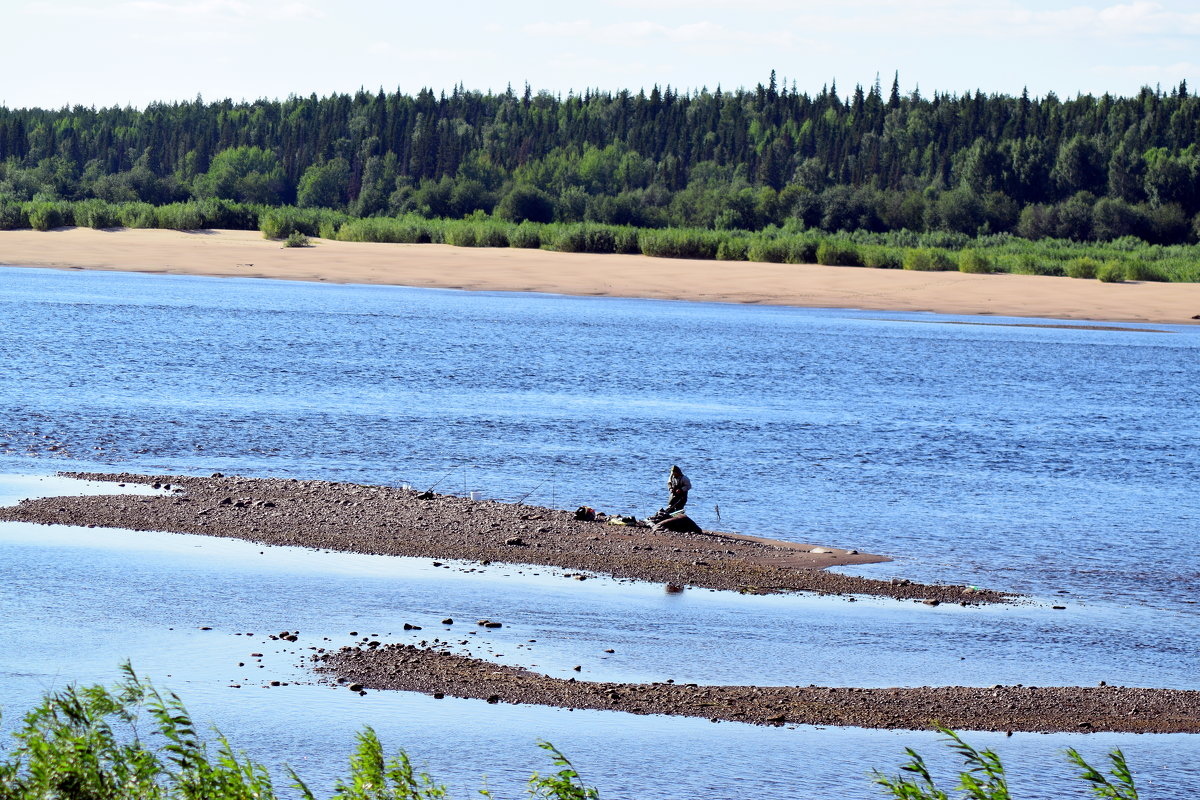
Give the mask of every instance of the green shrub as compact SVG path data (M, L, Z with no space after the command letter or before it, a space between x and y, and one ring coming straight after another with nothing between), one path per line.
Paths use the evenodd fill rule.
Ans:
M641 252L649 256L673 258L704 259L715 259L717 247L721 237L716 232L688 229L664 229L660 230L643 230L639 239Z
M58 204L52 201L32 201L25 206L25 211L31 227L35 230L46 231L64 225L64 217Z
M816 251L816 260L818 264L840 266L863 266L862 258L857 247L849 242L834 240L826 240L821 242Z
M201 228L215 228L237 230L254 230L259 228L259 214L266 210L266 206L239 202L223 198L210 197L196 201L202 218ZM315 234L315 229L311 232Z
M118 218L121 225L128 228L145 229L157 227L158 221L155 207L148 203L142 202L123 203L118 210Z
M156 227L177 230L197 230L204 227L205 219L201 210L195 202L175 203L158 207L157 212L158 223Z
M552 249L562 252L586 252L586 236L581 223L563 225L559 228L551 244Z
M76 225L97 229L106 229L118 227L120 223L117 208L102 200L94 198L77 202L73 205L73 214Z
M482 247L504 248L510 246L508 231L509 226L497 223L486 222L476 226L476 232L477 246Z
M446 244L458 247L474 247L478 246L478 242L474 225L456 224L446 225L444 232L444 240Z
M1160 267L1139 260L1125 262L1125 280L1130 281L1157 282L1162 282L1170 280Z
M981 274L996 272L994 261L985 253L978 249L967 249L960 252L958 266L960 273Z
M640 233L639 229L629 226L623 226L616 229L614 236L614 252L624 254L637 254L641 252L639 237Z
M309 238L304 234L297 231L292 231L284 241L283 246L288 248L305 247L311 246Z
M1123 262L1117 261L1106 261L1097 268L1096 272L1096 276L1099 281L1108 283L1121 282L1125 281L1126 271L1126 266Z
M903 254L901 250L891 247L873 246L875 247L864 247L862 251L864 266L879 269L901 269L903 264Z
M902 263L903 269L919 271L947 271L957 269L954 261L946 251L938 248L927 248L911 249L905 252Z
M328 217L322 217L319 225L318 232L320 238L331 240L337 239L340 228L344 223L344 220Z
M6 200L0 200L0 230L12 230L30 227L30 221L28 215L23 207L18 203Z
M435 240L434 231L432 222L414 217L395 218L387 217L374 217L349 220L336 229L336 238L341 241L388 243L429 243ZM437 238L441 238L439 230Z
M584 229L584 243L585 251L591 253L615 253L615 233L613 229L606 226L594 225L587 225Z
M315 235L316 231L302 231L299 210L291 207L269 209L259 217L259 227L265 238L272 239L284 239L294 233L310 232Z
M1088 257L1081 257L1071 259L1065 263L1063 268L1067 277L1086 279L1091 279L1097 277L1097 272L1101 265L1101 263L1095 259Z
M536 249L540 248L542 244L540 226L535 223L524 222L509 229L508 238L510 246L515 248Z
M819 241L813 238L805 236L791 237L784 240L786 248L785 261L791 264L811 264L816 263Z
M533 186L525 185L516 185L501 200L495 210L497 216L509 222L520 223L526 221L547 223L554 219L555 207L554 200L545 192Z
M1016 274L1053 276L1060 276L1065 275L1062 262L1029 253L1021 253L1013 264L1010 271Z
M748 261L749 241L743 238L737 237L733 238L722 239L718 246L715 259L723 261Z
M759 239L750 244L747 250L747 260L754 262L779 263L786 263L790 254L790 250L786 242L778 239Z

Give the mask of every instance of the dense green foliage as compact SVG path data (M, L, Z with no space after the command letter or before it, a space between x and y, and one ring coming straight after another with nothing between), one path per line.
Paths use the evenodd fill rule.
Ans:
M416 215L427 218L460 218L481 211L507 222L582 223L653 228L758 231L774 226L835 232L944 231L969 235L1011 233L1030 239L1105 241L1133 235L1155 245L1196 241L1200 209L1200 100L1183 84L1168 92L1144 89L1136 96L1016 97L972 92L925 97L875 85L843 96L834 85L813 96L776 82L773 74L767 85L733 91L586 92L561 98L544 92L481 93L457 87L451 94L380 92L237 103L193 101L133 108L0 109L0 227L54 225L54 201L95 199L160 206L209 198L256 204L331 208L355 217ZM686 242L655 239L651 249L708 253L720 246L695 236ZM15 202L40 202L16 222ZM144 225L148 211L129 213Z
M165 695L124 665L125 678L111 689L103 686L73 687L46 695L39 705L25 714L21 728L13 732L15 747L0 749L0 796L8 800L270 800L279 798L267 768L237 751L217 732L210 743L200 732L179 698L173 692ZM348 776L337 781L331 800L433 800L450 796L446 788L415 768L404 751L388 759L374 730L366 728L358 737L357 750L350 756ZM598 791L583 784L571 763L549 743L543 743L558 771L545 776L534 773L528 782L527 797L549 800L598 800ZM314 800L317 796L294 771L289 770L293 796ZM486 797L493 796L486 788L479 793Z

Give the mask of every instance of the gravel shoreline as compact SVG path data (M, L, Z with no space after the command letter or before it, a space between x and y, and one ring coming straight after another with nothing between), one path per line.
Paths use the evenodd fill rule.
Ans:
M712 686L666 683L633 684L592 682L557 678L435 649L402 644L349 647L313 656L317 672L354 690L398 690L515 704L525 703L570 708L695 717L763 725L801 724L920 730L939 725L957 730L1024 732L1077 732L1200 733L1200 692L1108 686L1088 687L1034 687L1028 686L892 688Z
M657 583L761 594L783 592L882 596L935 604L949 602L971 605L1012 602L1017 595L956 585L925 585L897 579L887 581L825 572L824 567L887 561L882 556L725 533L685 534L575 520L569 511L444 495L425 496L414 490L311 480L67 472L61 474L79 479L157 485L171 490L162 496L136 497L126 495L41 498L0 509L0 520L176 532L236 538L264 544L297 546L359 553L537 565L575 571L582 580L589 573Z

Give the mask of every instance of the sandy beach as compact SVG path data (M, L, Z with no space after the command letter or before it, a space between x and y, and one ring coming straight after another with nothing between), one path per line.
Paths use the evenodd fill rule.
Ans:
M44 232L24 230L0 232L0 265L110 270L226 277L246 277L488 291L514 291L829 308L847 308L1141 323L1197 324L1200 313L1200 284L1116 283L1037 276L934 273L838 267L652 258L638 255L573 254L509 248L458 248L445 245L372 244L316 240L311 248L285 248L253 231L98 230L70 228Z

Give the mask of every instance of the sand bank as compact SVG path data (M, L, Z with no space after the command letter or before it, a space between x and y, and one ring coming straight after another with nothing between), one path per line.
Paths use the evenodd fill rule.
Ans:
M572 708L695 717L764 725L800 724L850 726L887 729L928 729L937 724L957 730L1044 732L1200 732L1200 691L1119 687L1033 687L1029 686L880 688L771 686L708 686L662 682L643 684L590 682L585 677L565 679L456 654L447 645L429 648L375 642L373 646L348 647L314 656L317 671L359 691L366 689L398 690L516 704L527 703ZM443 627L442 636L457 637L462 624Z
M318 241L312 248L285 248L250 231L97 230L72 228L48 232L0 231L0 264L219 276L231 276L475 290L544 292L589 296L635 297L716 302L1054 318L1058 319L1189 324L1200 311L1200 284L1102 283L1098 281L1019 275L978 275L856 268L652 258L632 255L569 254L536 250Z
M834 547L823 547L717 532L690 534L575 520L571 512L521 504L483 501L388 487L279 479L67 473L70 477L169 486L176 491L165 497L67 497L26 500L17 506L0 508L0 520L190 533L243 539L260 543L374 554L475 562L503 562L533 565L580 580L597 573L623 579L755 593L803 591L831 594L867 594L936 603L952 602L970 605L1011 601L1014 595L956 585L922 585L903 580L885 581L831 573L825 567L886 561L885 557Z

